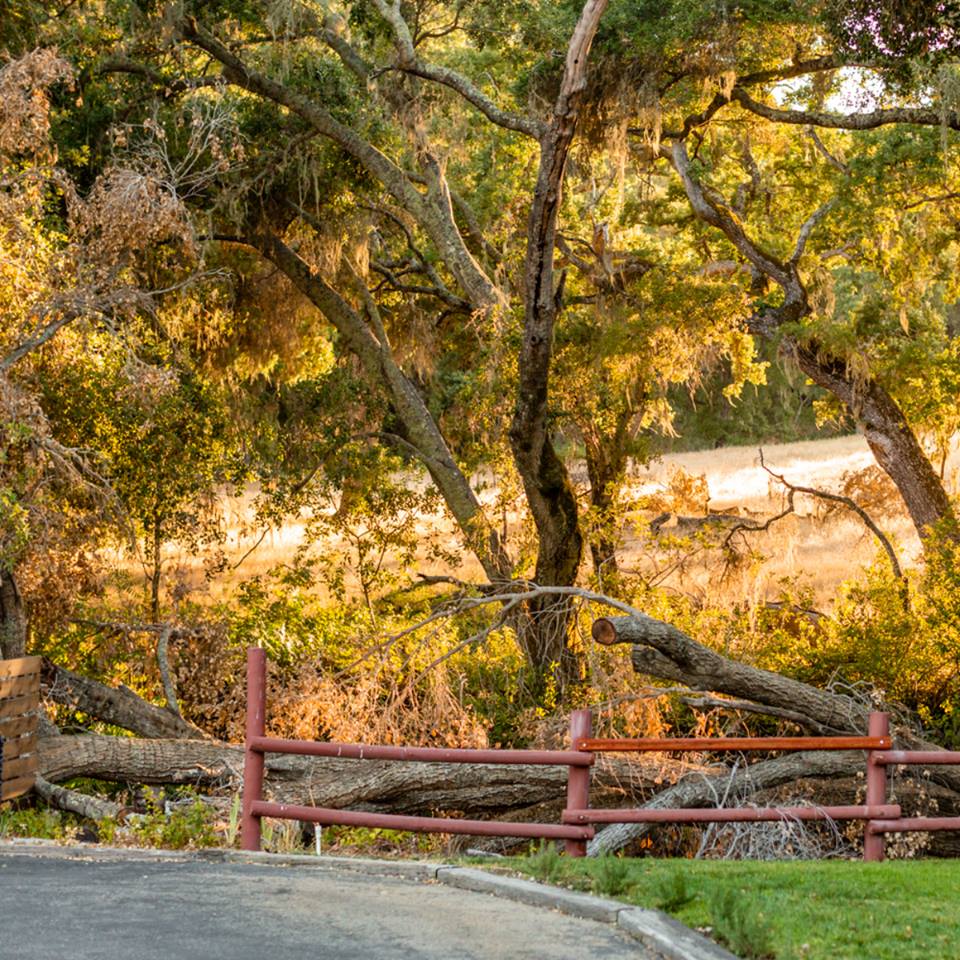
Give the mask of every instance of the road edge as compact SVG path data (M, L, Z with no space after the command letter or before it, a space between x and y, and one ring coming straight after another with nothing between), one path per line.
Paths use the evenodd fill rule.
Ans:
M739 960L734 955L706 937L659 910L633 906L617 901L476 868L436 862L268 853L218 849L182 851L106 847L92 844L66 845L34 840L0 840L0 855L18 855L80 860L190 861L257 864L331 870L345 870L367 874L399 877L419 881L437 882L475 892L484 893L538 907L555 910L576 917L614 925L667 960Z

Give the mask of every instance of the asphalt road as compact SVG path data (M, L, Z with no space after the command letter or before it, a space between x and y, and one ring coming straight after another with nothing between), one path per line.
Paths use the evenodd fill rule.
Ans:
M648 960L644 948L615 927L444 885L334 870L192 861L90 861L0 854L0 960L321 960L541 960Z

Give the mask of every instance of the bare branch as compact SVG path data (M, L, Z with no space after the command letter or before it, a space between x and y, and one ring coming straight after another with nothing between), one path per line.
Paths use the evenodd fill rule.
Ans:
M849 168L829 151L822 141L815 129L811 127L807 132L812 141L817 149L830 165L845 175L849 174Z
M816 227L834 206L836 202L833 198L820 206L802 225L796 243L794 251L790 258L788 263L794 266L799 263L811 234Z
M877 538L886 553L891 564L892 571L897 578L906 582L896 554L888 538L865 510L849 497L791 483L783 475L775 473L765 462L762 449L759 450L760 464L766 472L789 490L792 504L792 496L797 493L803 494L828 501L842 504L855 513Z
M100 62L95 68L95 73L99 75L107 75L119 73L142 77L154 85L162 88L170 94L206 87L223 86L224 82L221 77L203 77L171 78L165 77L162 73L146 64L141 63L123 55L116 55Z
M960 131L960 115L956 111L942 112L936 109L908 107L885 108L863 113L840 114L823 111L809 111L786 109L770 106L753 99L739 84L732 91L731 99L739 103L744 109L774 122L846 130L868 130L891 124L903 124L939 127L944 126Z
M168 652L172 629L172 625L168 623L163 625L158 637L156 652L157 661L168 709L178 717L182 716L179 705L170 667Z

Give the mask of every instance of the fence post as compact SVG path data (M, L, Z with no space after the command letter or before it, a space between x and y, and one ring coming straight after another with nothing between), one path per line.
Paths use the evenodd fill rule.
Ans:
M264 767L264 752L251 748L251 739L265 735L266 657L264 650L257 648L247 648L247 696L241 824L241 849L258 852L261 842L261 827L260 818L252 813L253 804L262 799L262 790Z
M876 762L874 750L868 750L867 755L866 784L866 802L868 806L882 805L886 803L887 785L886 767ZM872 821L868 820L864 825L864 861L871 862L883 861L884 857L885 838L883 833L872 833ZM890 736L889 713L872 711L869 715L868 735L872 737Z
M585 809L589 806L590 766L569 766L568 771L568 778L566 804L566 809ZM570 749L577 750L577 740L590 737L592 732L592 712L588 709L572 711L570 719ZM586 855L586 840L569 840L565 841L565 852L569 857L582 857Z

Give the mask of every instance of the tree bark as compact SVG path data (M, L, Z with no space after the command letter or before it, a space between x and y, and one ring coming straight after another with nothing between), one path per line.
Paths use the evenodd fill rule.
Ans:
M0 659L16 659L26 656L27 620L15 575L12 571L0 570Z
M456 811L468 815L497 815L525 809L539 803L561 801L566 791L567 771L564 767L521 765L487 765L402 762L268 755L265 770L266 793L277 801L387 812L425 814L434 811ZM51 784L81 776L110 781L155 784L188 784L236 790L242 779L243 748L238 745L192 740L148 740L92 735L45 738L39 741L40 773ZM600 761L593 772L593 782L602 795L605 790L618 795L641 796L656 789L663 777L663 763Z
M44 695L58 703L144 737L159 738L193 738L205 736L203 732L170 710L149 703L124 686L113 688L68 670L44 658L42 672ZM65 737L68 741L75 738Z
M593 625L593 639L606 645L621 643L633 643L632 660L634 671L687 686L694 690L720 693L749 700L760 708L766 705L781 711L785 708L802 717L819 733L866 735L869 712L880 707L863 703L845 695L819 689L775 673L734 661L702 645L671 625L644 615L600 618ZM893 731L897 748L917 750L938 750L943 748L923 739L907 726ZM960 769L948 766L931 766L930 779L952 790L960 792Z
M555 325L562 296L563 280L554 290L554 257L557 215L560 207L566 162L576 129L590 48L606 4L606 0L587 0L568 47L564 74L552 117L541 138L538 175L528 221L524 279L524 335L518 364L519 382L514 413L510 429L511 447L539 537L534 579L541 585L566 586L574 584L582 556L582 537L579 529L577 501L565 466L557 454L549 430L549 383ZM528 657L542 671L554 670L562 683L577 678L578 664L566 645L570 606L567 597L538 600L529 606L529 624L524 641Z

